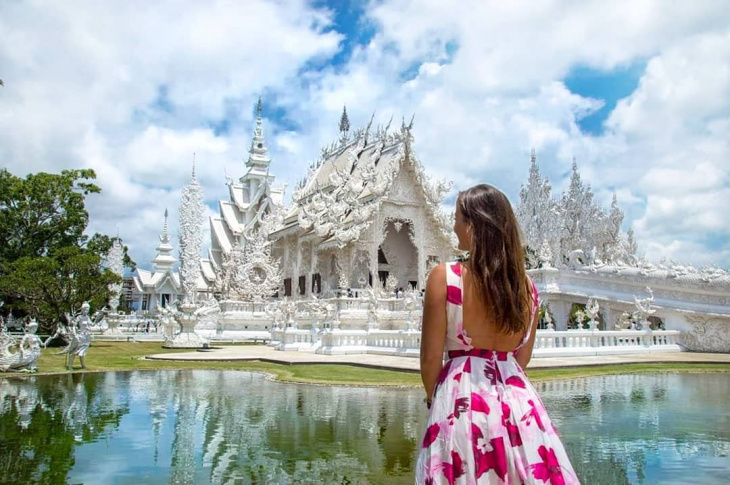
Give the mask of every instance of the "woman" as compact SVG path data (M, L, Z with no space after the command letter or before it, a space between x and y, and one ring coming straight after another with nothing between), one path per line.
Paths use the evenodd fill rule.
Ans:
M417 484L531 483L573 484L579 483L564 449L539 397L523 372L531 358L537 324L537 291L527 276L517 221L506 196L491 185L478 185L458 194L454 229L459 241L459 249L471 252L467 261L442 264L433 269L428 280L424 304L421 356L421 373L430 410L428 425L421 446L416 473ZM449 358L443 363L443 354L446 349Z

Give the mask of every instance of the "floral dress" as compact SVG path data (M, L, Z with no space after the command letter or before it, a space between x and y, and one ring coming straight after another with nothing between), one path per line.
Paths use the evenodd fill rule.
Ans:
M447 268L447 331L446 348L448 356L437 381L427 427L421 446L416 472L416 484L579 484L577 478L555 428L551 422L540 398L515 359L515 354L529 339L531 323L521 342L514 351L507 352L474 348L463 327L462 314L462 283L460 263L448 263ZM537 307L537 292L533 285L533 317Z

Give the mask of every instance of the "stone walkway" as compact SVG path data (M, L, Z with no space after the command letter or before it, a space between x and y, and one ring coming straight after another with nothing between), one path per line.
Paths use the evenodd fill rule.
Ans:
M242 345L240 346L224 346L203 351L148 355L147 359L160 360L197 361L220 361L253 360L285 364L346 364L366 367L419 372L419 358L365 354L339 355L335 356L293 351L278 351L262 345ZM656 353L575 357L553 357L533 358L528 368L578 367L613 364L679 362L686 363L730 363L730 354L683 352L674 353Z

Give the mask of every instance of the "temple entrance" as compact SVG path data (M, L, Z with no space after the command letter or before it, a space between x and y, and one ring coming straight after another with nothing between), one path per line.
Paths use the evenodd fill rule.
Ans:
M410 286L410 282L418 280L418 251L412 240L411 233L413 229L410 221L406 222L397 220L389 220L385 228L385 237L378 250L378 275L382 283L392 274L397 280L397 288L406 289Z

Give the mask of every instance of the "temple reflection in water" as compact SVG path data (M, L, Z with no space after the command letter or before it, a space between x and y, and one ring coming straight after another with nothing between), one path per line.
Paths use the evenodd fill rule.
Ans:
M258 374L236 371L190 371L186 370L29 377L0 380L0 455L5 471L2 481L18 483L413 483L413 466L426 417L420 390L293 385L268 381ZM730 415L724 409L730 386L727 374L621 375L540 383L536 384L561 434L578 473L584 483L653 483L702 476L702 483L722 483L730 470Z

